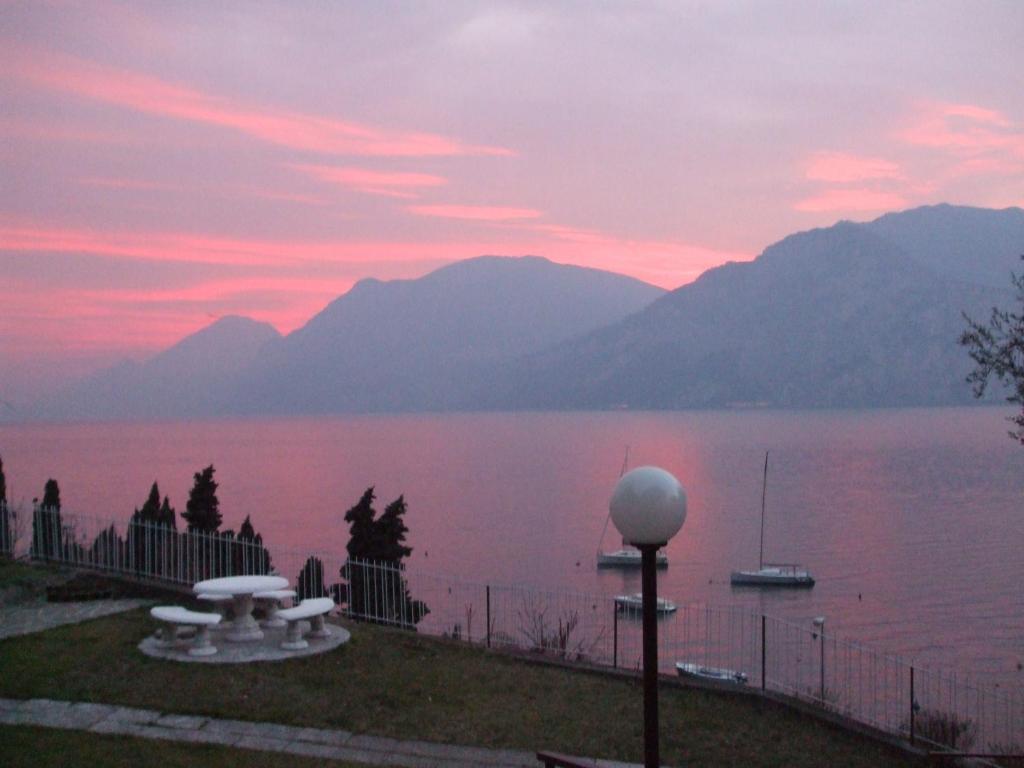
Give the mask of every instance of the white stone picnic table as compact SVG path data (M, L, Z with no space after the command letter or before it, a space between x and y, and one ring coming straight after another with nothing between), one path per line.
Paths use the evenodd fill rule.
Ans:
M289 585L287 579L277 576L251 575L210 579L196 583L193 587L193 592L198 595L203 593L230 595L233 599L234 617L230 631L225 634L226 641L243 642L261 640L264 635L252 614L254 593L284 589Z

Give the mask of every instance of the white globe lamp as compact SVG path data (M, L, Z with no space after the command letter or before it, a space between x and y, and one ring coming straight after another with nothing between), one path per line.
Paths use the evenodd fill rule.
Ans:
M679 531L685 521L687 512L687 499L683 487L673 475L659 467L645 466L635 469L622 476L615 488L610 503L610 513L613 522L625 540L635 546L655 544L663 545Z
M656 467L647 466L634 469L621 477L614 490L610 503L610 517L626 542L638 548L641 553L644 720L644 768L660 768L660 752L657 677L658 673L656 608L657 602L656 554L681 528L686 518L687 500L683 487L671 473Z

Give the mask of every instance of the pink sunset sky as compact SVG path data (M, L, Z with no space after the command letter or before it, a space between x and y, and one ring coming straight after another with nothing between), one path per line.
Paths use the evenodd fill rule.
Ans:
M792 231L940 201L997 208L1024 204L1024 2L825 3L701 2L432 3L0 2L0 397L16 402L41 386L129 357L141 359L226 314L245 314L290 332L362 277L414 278L451 261L483 254L538 254L562 262L613 270L673 289L726 260L748 259Z

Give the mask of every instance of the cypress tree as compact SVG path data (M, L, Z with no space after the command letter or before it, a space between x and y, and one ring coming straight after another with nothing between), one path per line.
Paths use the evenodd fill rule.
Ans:
M12 554L14 543L12 539L11 530L7 500L5 475L4 474L2 457L0 457L0 554Z
M222 519L219 509L219 501L216 495L218 485L214 479L215 468L211 465L194 475L194 485L190 492L189 497L183 517L188 523L188 530L209 533L218 532Z
M375 498L374 487L370 486L363 494L358 503L347 511L344 516L344 520L350 524L350 538L346 548L349 557L357 559L369 559L372 555L375 530L374 522L376 513L372 506Z
M158 523L176 530L176 510L170 505L168 496L165 496L159 510L157 518Z
M412 548L404 546L405 536L408 531L403 519L407 507L403 495L385 507L385 511L380 517L375 526L377 534L374 543L376 547L372 559L397 564L412 553Z
M45 483L43 499L41 506L45 509L52 510L59 512L61 508L60 491L57 481L51 478Z

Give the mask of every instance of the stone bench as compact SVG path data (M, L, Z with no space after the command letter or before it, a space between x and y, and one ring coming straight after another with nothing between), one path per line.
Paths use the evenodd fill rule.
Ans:
M279 628L286 626L286 621L279 616L281 601L289 599L294 600L297 595L296 591L291 589L280 589L254 593L254 599L263 605L265 610L265 619L259 623L262 628Z
M336 606L331 598L312 598L304 600L298 605L294 607L277 611L277 616L287 622L286 640L279 646L285 650L301 650L308 647L307 641L302 637L300 623L303 619L309 619L311 623L311 630L306 637L321 638L330 636L330 630L325 626L324 617Z
M209 627L218 625L222 618L219 614L196 612L177 606L156 606L149 611L153 618L172 625L161 633L161 646L165 648L173 648L176 643L176 631L178 627L196 627L195 639L188 653L193 656L205 656L214 654L218 651L210 642Z

